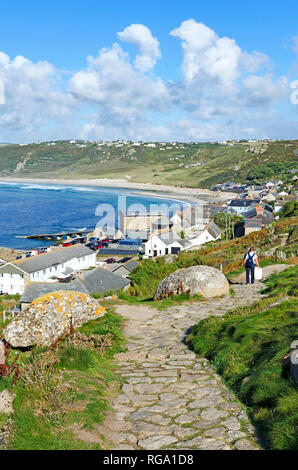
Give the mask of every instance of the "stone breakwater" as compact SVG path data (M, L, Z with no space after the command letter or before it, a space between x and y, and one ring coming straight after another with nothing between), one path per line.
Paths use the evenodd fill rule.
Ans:
M26 347L38 344L46 346L50 346L60 337L70 331L71 326L75 328L80 326L92 319L98 318L106 313L105 309L93 298L83 293L68 291L58 291L47 294L37 299L31 303L28 309L18 315L3 331L4 337L13 347Z
M208 361L203 358L199 358L184 344L184 340L194 324L211 315L222 316L229 310L244 304L248 305L262 297L259 291L263 284L257 283L251 286L237 285L232 286L236 295L172 307L162 312L142 306L119 305L116 310L127 320L125 330L128 341L128 351L117 355L118 367L126 382L122 387L121 392L113 401L114 415L109 420L106 431L114 449L190 449L215 450L244 449L251 450L259 448L255 434L255 430L236 398L225 386Z

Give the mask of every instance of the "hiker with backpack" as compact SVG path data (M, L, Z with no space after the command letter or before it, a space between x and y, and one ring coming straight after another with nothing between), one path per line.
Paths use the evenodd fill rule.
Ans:
M255 278L255 266L259 266L257 267L260 268L258 260L257 255L254 250L253 247L250 247L244 257L244 265L246 269L246 284L252 283L253 285Z

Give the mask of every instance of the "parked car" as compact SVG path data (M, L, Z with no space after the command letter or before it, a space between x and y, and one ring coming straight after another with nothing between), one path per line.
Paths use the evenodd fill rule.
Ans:
M104 261L109 264L114 263L117 261L113 258L109 258Z

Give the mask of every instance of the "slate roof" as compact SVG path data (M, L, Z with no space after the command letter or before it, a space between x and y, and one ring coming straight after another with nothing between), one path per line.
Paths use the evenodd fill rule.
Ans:
M47 253L35 256L27 259L23 261L14 262L15 266L19 268L28 273L32 273L58 265L70 260L74 258L79 258L87 255L94 254L94 252L84 245L80 244L77 244L72 246L63 248Z
M114 263L106 263L105 267L102 269L105 269L111 272L113 272L121 266L121 263L116 262Z
M193 246L192 245L192 243L187 239L182 239L178 242L185 248Z
M23 274L23 270L20 270L20 268L9 262L6 263L0 266L0 270L1 274L3 272L10 274Z
M114 273L120 276L128 277L130 275L130 271L126 268L124 264L121 265L119 265L114 271L113 269L113 273Z
M272 223L272 219L270 216L270 218L264 215L256 215L258 216L247 218L245 218L245 226L261 226L266 225Z
M171 231L170 231L158 235L158 238L166 245L170 245L175 242L177 242L181 243L181 238L175 233Z
M124 265L130 272L134 270L139 264L137 261L133 260L130 260L125 263L124 264Z
M115 249L103 248L98 250L98 255L109 256L113 257L116 256L125 256L127 255L132 256L136 255L140 253L140 251L136 249L130 249L126 247L121 248L123 249Z
M102 269L96 268L87 272L83 281L81 281L90 293L94 293L97 292L101 294L105 292L112 291L116 291L122 289L131 283L130 281L112 272Z
M25 290L20 299L20 303L31 303L36 299L46 294L60 290L75 291L90 294L80 281L76 280L69 283L61 283L39 282L34 282L30 283L26 286Z
M122 289L131 283L129 280L118 275L103 269L96 268L91 271L86 272L84 280L78 278L69 283L32 282L27 285L20 299L20 303L30 303L37 298L54 291L65 290L81 292L87 294L98 293L103 294L109 291L116 291Z
M266 210L264 210L263 214L257 214L257 210L255 208L251 210L250 210L245 213L244 214L245 219L260 218L264 219L264 223L271 223L273 220L273 214L270 212Z
M248 207L256 205L256 203L259 201L257 200L246 200L248 199L241 200L239 199L235 199L231 201L229 205L231 207Z
M221 235L221 231L219 227L212 221L211 220L208 224L208 225L207 229L209 233L212 237L216 239Z

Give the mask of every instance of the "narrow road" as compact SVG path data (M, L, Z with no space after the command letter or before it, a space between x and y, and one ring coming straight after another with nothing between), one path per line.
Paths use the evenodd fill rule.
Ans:
M258 449L255 431L235 397L227 388L206 359L197 357L184 343L185 337L197 322L211 315L222 316L229 310L239 306L248 305L264 296L259 291L264 287L260 281L253 285L233 284L234 295L200 302L187 303L160 311L140 305L118 305L115 310L126 319L125 332L127 339L127 352L116 355L119 370L125 381L120 394L113 399L112 405L114 413L108 416L105 425L108 439L112 448L120 450L147 449L198 449L207 450Z

